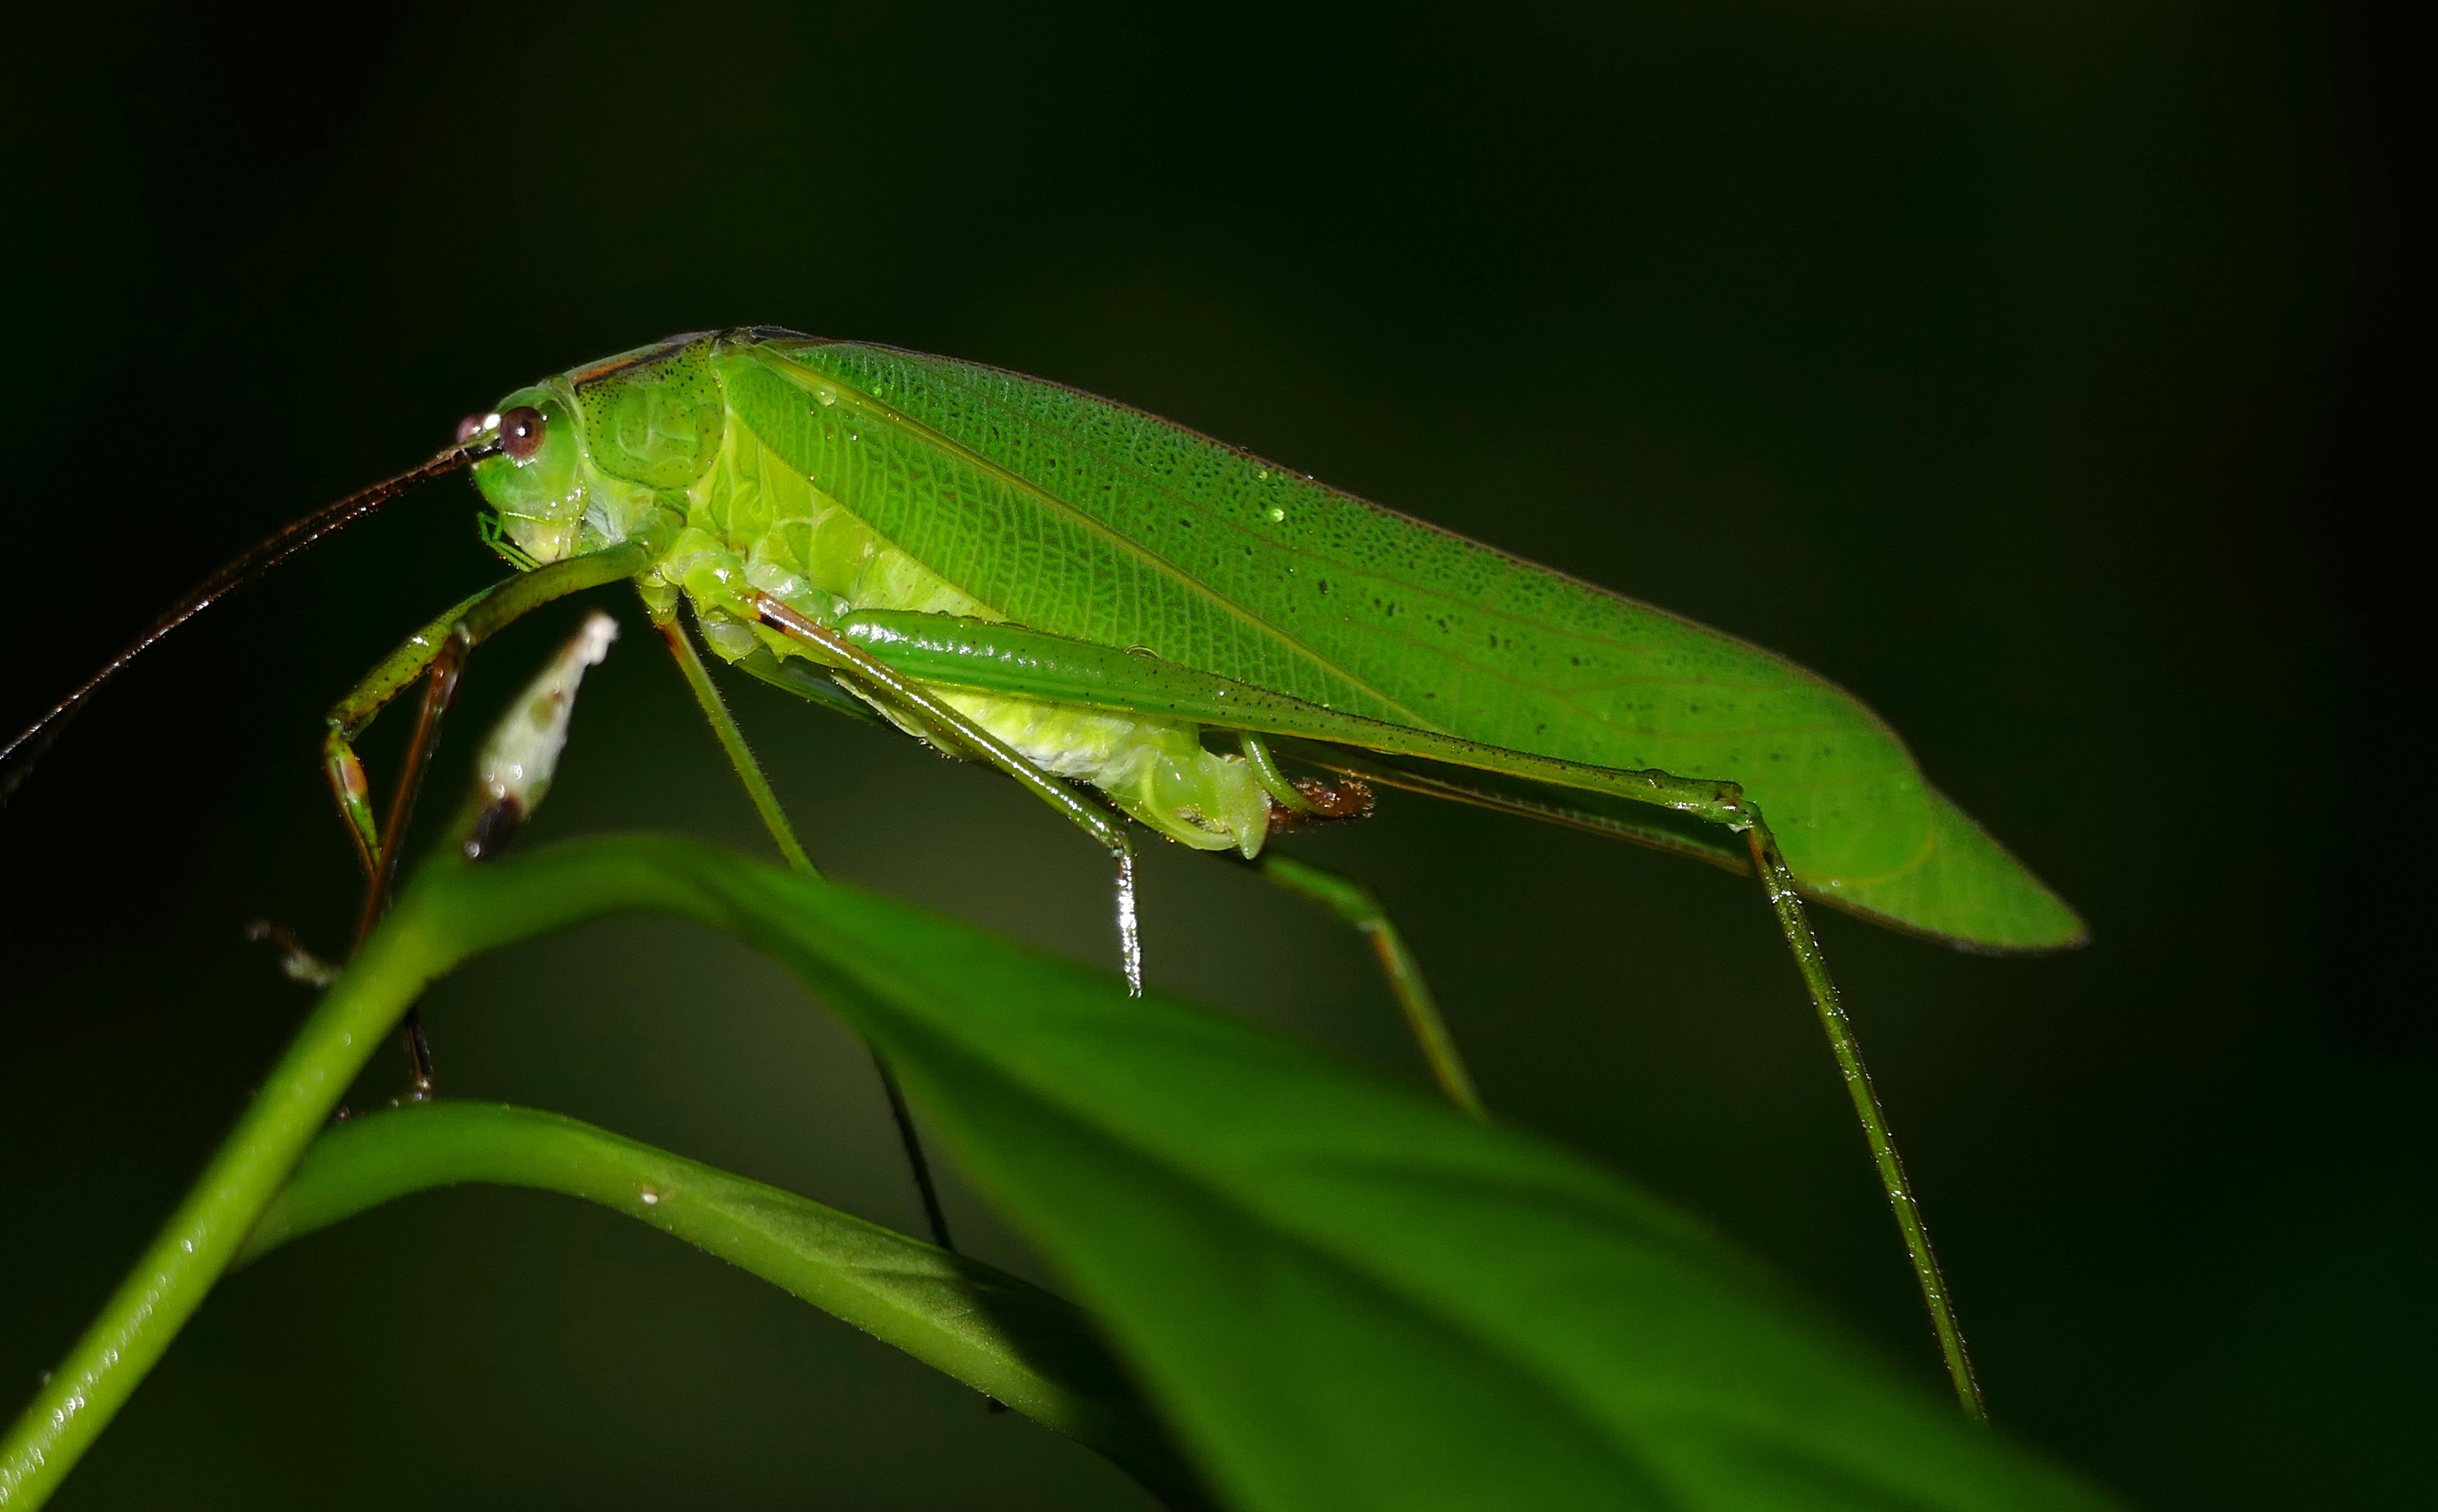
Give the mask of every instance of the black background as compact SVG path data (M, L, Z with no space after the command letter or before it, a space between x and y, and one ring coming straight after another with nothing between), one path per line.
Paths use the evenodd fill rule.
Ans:
M2427 394L2408 279L2419 227L2394 141L2419 45L2369 12L2306 5L1838 4L1728 8L1068 10L1027 7L326 8L309 24L140 5L13 8L0 25L11 360L0 371L9 571L3 724L24 722L192 581L271 526L430 451L460 414L535 377L679 330L759 321L967 356L1098 390L1796 657L1873 702L1943 786L2087 913L2097 943L2056 959L1973 958L1832 917L1822 926L1930 1212L2000 1422L2157 1508L2404 1505L2430 1405L2429 988L2405 956L2427 941L2425 663L2403 646L2423 569L2383 511L2428 512ZM616 1217L526 1193L426 1196L294 1246L215 1295L58 1505L1143 1506L1115 1471L773 1292ZM407 629L496 573L452 482L347 535L160 649L77 725L0 820L1 1385L29 1392L166 1211L306 1006L238 930L260 914L343 943L355 866L315 772L319 710ZM1935 1358L1831 1065L1755 889L1696 865L1407 800L1301 851L1373 881L1415 936L1494 1109L1658 1188L1760 1253L1935 1390ZM849 1043L774 970L685 928L628 921L481 961L429 1003L447 1091L562 1110L906 1227L918 1222L869 1074ZM734 696L818 857L839 874L1097 961L1108 954L1100 860L1012 787L748 685ZM1358 942L1234 870L1165 847L1149 861L1146 931L1154 979L1420 1077ZM666 825L755 846L751 818L630 603L610 592L630 633L590 686L544 832ZM458 730L476 729L579 612L562 605L484 653ZM1021 1266L1021 1245L960 1185L951 1205L978 1250ZM357 1100L397 1090L384 1057Z

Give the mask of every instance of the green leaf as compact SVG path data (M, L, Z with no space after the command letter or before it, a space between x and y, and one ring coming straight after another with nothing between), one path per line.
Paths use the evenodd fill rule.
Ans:
M1208 1505L1193 1475L1078 1308L1012 1275L805 1199L557 1115L500 1104L439 1101L360 1116L316 1140L248 1239L238 1264L380 1204L433 1187L476 1183L539 1188L583 1199L638 1219L750 1272L1110 1458L1175 1507Z
M1517 1133L1472 1124L1432 1100L1268 1031L1170 998L1129 999L1115 980L883 899L787 875L686 841L637 837L571 845L492 870L432 871L400 909L474 939L629 905L660 907L726 928L785 961L874 1042L967 1167L1062 1272L1232 1503L1259 1509L1515 1506L2069 1508L2105 1504L2097 1494L1961 1419L1820 1321L1733 1249L1603 1170Z
M732 932L786 964L872 1040L982 1185L1057 1267L1224 1502L1253 1512L1500 1507L2056 1509L2107 1505L2094 1491L1962 1419L1827 1326L1734 1250L1601 1169L1518 1133L1469 1122L1440 1103L1274 1033L1170 998L1129 999L1116 981L956 923L673 837L592 839L479 868L443 857L423 869L342 979L326 995L194 1188L0 1447L0 1501L37 1506L116 1411L252 1231L356 1071L426 983L483 951L610 913L652 909Z

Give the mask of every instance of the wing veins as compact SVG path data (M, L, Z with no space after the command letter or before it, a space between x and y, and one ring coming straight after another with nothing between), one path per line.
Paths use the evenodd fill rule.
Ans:
M1051 509L1116 547L1122 556L1180 584L1220 609L1226 620L1259 631L1399 713L1417 729L1435 733L1449 733L1380 689L1322 655L1279 626L1210 589L1191 574L1039 485L947 435L833 377L806 374L854 399L858 410L901 431L945 451L983 474ZM1092 455L1187 508L1196 507L1093 448ZM964 391L979 406L990 404L968 388ZM807 373L800 365L779 357L790 369ZM1002 414L1002 423L1016 423Z

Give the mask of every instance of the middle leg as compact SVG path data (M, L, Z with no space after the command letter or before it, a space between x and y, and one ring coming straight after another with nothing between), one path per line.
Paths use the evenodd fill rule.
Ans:
M645 596L645 609L670 651L682 677L773 841L793 871L817 880L821 875L798 836L682 623L675 601L663 607ZM894 1074L875 1049L872 1056L934 1241L943 1250L956 1249L919 1133Z
M772 595L753 590L740 600L761 623L820 651L826 659L942 734L948 748L964 748L1010 776L1101 844L1112 858L1116 874L1116 909L1123 973L1130 995L1142 995L1142 961L1136 897L1136 858L1122 818L1059 781L985 729L837 631L801 614Z

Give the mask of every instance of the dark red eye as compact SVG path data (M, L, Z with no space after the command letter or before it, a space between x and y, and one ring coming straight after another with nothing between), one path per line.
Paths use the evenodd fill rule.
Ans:
M544 440L545 419L541 413L530 407L521 406L502 413L499 422L502 449L512 459L521 463L531 460L539 451Z
M478 413L465 416L457 425L455 431L455 442L461 446L486 428L490 416Z

